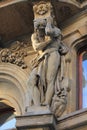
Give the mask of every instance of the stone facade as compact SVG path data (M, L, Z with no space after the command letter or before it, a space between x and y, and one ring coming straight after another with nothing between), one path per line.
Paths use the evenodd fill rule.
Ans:
M3 112L3 114L0 115L4 115L4 113L8 108L13 108L17 117L17 128L21 130L22 129L33 129L37 128L37 130L47 129L65 130L69 129L76 130L81 130L79 129L87 130L87 123L86 119L87 117L86 110L82 110L76 111L78 108L78 70L77 65L78 65L77 61L78 51L82 46L83 44L87 44L87 2L86 0L82 1L78 0L63 0L57 1L52 0L51 2L48 0L44 1L47 3L51 3L53 7L53 17L55 26L61 29L62 35L62 42L70 49L65 57L66 66L67 70L65 69L65 74L71 82L71 89L67 97L67 104L66 108L61 117L55 118L54 114L47 108L46 109L44 105L44 110L41 108L37 109L37 112L34 111L33 108L29 108L30 95L29 92L29 76L32 70L31 63L32 59L36 57L37 52L33 50L31 36L34 33L35 29L33 25L33 19L36 20L40 16L41 19L43 14L47 13L47 15L51 15L50 11L48 12L46 11L50 10L49 5L42 8L43 7L36 8L36 5L41 1L37 0L27 1L19 0L15 1L15 0L0 1L0 15L1 19L0 26L0 105L1 103L0 109L0 113ZM45 20L47 16L44 15ZM32 10L34 5L34 11ZM36 14L33 14L35 10ZM0 120L4 120L3 117ZM30 115L30 110L32 112ZM8 118L9 116L5 117Z

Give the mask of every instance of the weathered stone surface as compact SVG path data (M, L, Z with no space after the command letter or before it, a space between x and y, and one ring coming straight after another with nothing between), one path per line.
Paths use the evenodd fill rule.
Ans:
M82 109L84 110L80 110L67 115L64 117L62 117L58 119L58 123L56 127L57 130L69 130L67 129L72 130L86 130L87 128L87 109Z
M0 35L2 40L1 46L3 46L3 47L7 45L8 43L6 42L13 41L16 39L16 38L24 36L26 34L30 34L33 30L33 18L32 3L31 5L30 1L26 0L10 0L8 1L6 0L2 2L0 0L0 16L1 20L0 25L0 33L1 31Z
M43 115L44 114L40 115L42 114L38 115L40 114L36 115L32 114L34 115L28 115L20 116L16 117L17 122L16 125L17 129L19 130L23 129L24 130L24 129L37 128L46 128L46 127L51 129L49 130L55 130L55 123L56 121L53 115L51 114L46 113Z
M87 111L85 108L84 110L80 110L67 115L63 117L58 118L58 120L56 121L53 115L50 114L46 114L42 115L44 114L40 115L42 114L34 115L35 114L28 116L30 115L27 115L16 117L17 121L17 127L19 130L21 129L32 128L36 127L35 128L39 127L41 128L46 127L44 128L48 127L49 129L50 130L86 130L87 128Z
M70 62L70 58L67 57L65 61L65 56L68 52L69 49L61 42L61 38L62 34L61 35L61 30L55 26L54 21L53 9L51 4L49 3L51 2L43 2L43 1L38 3L33 7L34 11L34 32L31 37L32 45L34 49L37 53L37 55L32 61L32 71L30 74L28 83L29 93L29 106L34 106L32 105L41 106L45 106L49 105L50 106L52 111L57 117L61 115L64 111L66 107L67 101L66 96L67 98L67 93L69 92L70 88L69 80L67 80L69 75L65 75L64 72L65 64L66 66L66 71L68 71L67 63ZM64 77L67 76L67 79Z
M51 110L50 110L49 106L31 106L27 108L26 111L25 115L41 115L39 114L44 115L46 113L47 114L51 114Z
M65 115L77 110L78 107L77 102L78 94L77 90L78 86L77 81L78 83L77 77L78 79L77 60L77 53L79 49L85 45L86 45L87 37L87 11L86 9L87 1L83 1L82 3L76 2L76 0L63 0L57 1L52 0L52 4L54 7L55 12L58 26L62 29L63 36L63 40L71 49L72 54L71 57L71 63L67 63L68 69L69 73L70 71L69 77L74 80L73 81L71 92L70 92L67 101L68 99L67 109L66 107ZM0 47L7 47L8 44L9 46L9 42L12 43L10 40L17 40L16 38L20 39L21 41L22 36L25 36L25 40L27 36L27 32L29 37L33 29L33 12L31 13L32 8L31 4L27 5L30 1L20 0L3 0L0 4L0 40ZM29 51L28 54L29 54L25 59L28 68L24 71L15 65L14 65L7 63L8 64L0 63L0 101L15 108L16 114L19 115L24 114L26 108L29 104L29 95L27 86L26 82L28 78L30 71L30 63L29 65L30 60L34 58L34 53L32 50L31 54ZM85 115L83 116L79 113L77 114L81 116L81 119L80 118L76 118L78 122L75 126L79 128L75 128L73 124L73 128L71 123L77 123L73 120L75 119L75 116L63 118L59 119L59 124L58 124L60 129L70 129L71 130L71 128L74 130L87 130L87 127L85 123L86 119ZM31 0L36 4L39 0ZM0 107L1 112L2 111L2 107ZM84 8L81 11L80 8ZM83 125L80 128L80 124ZM25 15L26 13L27 11L27 16ZM83 120L85 116L85 120L83 121ZM66 125L68 127L66 128L65 127ZM1 106L4 106L1 104L0 102ZM82 124L80 123L82 122L84 123Z

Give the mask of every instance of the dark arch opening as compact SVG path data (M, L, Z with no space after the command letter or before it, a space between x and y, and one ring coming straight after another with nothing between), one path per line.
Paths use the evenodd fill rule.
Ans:
M15 128L15 124L16 122L15 117L15 113L14 115L15 109L14 108L8 105L3 102L3 99L0 99L0 130L6 129Z

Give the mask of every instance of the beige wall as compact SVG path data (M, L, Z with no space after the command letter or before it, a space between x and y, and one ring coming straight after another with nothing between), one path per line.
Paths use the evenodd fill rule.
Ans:
M11 99L15 101L14 102L12 105L16 110L18 114L23 114L27 105L28 105L28 96L29 98L28 91L28 85L27 87L28 78L30 71L30 62L31 60L34 56L33 49L31 54L29 49L28 55L25 59L25 61L28 67L25 69L24 70L17 66L12 64L5 64L5 63L0 65L0 79L1 81L0 86L0 91L1 95L7 95L9 96L9 100L6 96L4 98L10 102ZM63 28L62 31L64 37L63 40L65 44L70 47L70 53L71 63L69 65L69 76L72 81L72 86L71 91L68 96L68 104L67 109L65 113L69 113L76 110L76 103L77 97L76 87L78 87L77 84L76 76L77 74L77 68L76 70L77 63L76 65L77 56L75 48L74 49L75 44L79 44L78 43L74 42L80 39L84 37L83 36L87 35L87 17L85 12L82 14L81 14L78 16L73 20L72 19L67 22Z
M3 98L3 102L8 105L9 105L14 108L15 108L16 114L17 115L23 115L25 112L25 110L28 105L29 100L28 87L28 78L31 70L30 66L30 62L34 56L35 55L32 49L32 53L30 53L31 50L29 50L28 56L25 59L25 61L28 67L25 69L24 70L17 66L9 63L1 63L0 66L0 98ZM70 20L63 25L62 29L63 37L63 41L70 49L70 54L71 62L69 65L69 77L72 81L71 91L70 92L68 96L68 103L67 108L63 115L63 116L74 111L76 111L78 102L77 101L77 86L78 88L77 81L77 72L77 52L75 47L78 43L78 46L83 41L87 39L87 12L83 12L83 13L78 15L78 16L73 19ZM85 127L75 128L72 130L86 130L87 128L86 128L87 126L83 126Z
M70 77L72 80L72 85L71 92L69 94L68 101L68 105L67 112L69 113L74 111L78 108L76 108L78 103L77 100L78 93L77 91L78 83L77 76L78 78L77 65L77 52L75 46L78 45L79 47L79 44L87 39L87 12L82 13L84 14L80 14L75 18L70 20L66 23L65 24L62 30L63 35L64 37L64 41L63 39L64 43L65 43L70 47L71 55L71 62L69 67L70 69Z

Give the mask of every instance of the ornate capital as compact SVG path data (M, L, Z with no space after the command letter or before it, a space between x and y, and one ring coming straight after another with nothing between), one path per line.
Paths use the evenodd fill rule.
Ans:
M34 18L36 19L45 17L44 18L44 19L52 15L52 6L50 2L46 2L42 1L38 3L33 6L34 14Z

